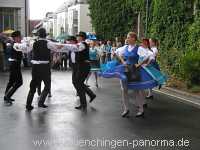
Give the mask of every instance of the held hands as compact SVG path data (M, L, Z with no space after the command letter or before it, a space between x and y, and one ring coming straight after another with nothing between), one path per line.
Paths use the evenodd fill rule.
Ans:
M148 58L142 62L144 63L142 64L147 64L149 62L149 58Z
M56 46L57 49L61 49L65 46L63 45L56 45Z
M124 61L121 63L126 66L127 66L127 63Z
M141 64L135 64L136 69L137 68L141 66Z

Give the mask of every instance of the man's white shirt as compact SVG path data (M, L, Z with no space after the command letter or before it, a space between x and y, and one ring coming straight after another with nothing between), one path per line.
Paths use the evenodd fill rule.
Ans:
M43 40L47 41L47 48L54 52L67 52L71 51L71 58L73 63L75 63L75 52L83 51L86 48L84 44L81 42L77 44L63 44L50 41L44 38L40 38L37 40ZM35 42L28 41L30 42L24 41L21 42L23 43L14 43L13 48L17 51L22 51L23 53L27 53L31 51L32 51L34 43ZM47 63L47 61L37 61L33 60L32 63L36 64Z

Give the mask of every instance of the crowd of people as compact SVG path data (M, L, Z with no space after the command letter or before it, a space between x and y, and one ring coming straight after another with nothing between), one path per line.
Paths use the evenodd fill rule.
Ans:
M23 83L21 69L21 63L23 56L31 54L32 74L32 79L30 83L30 89L27 98L26 108L29 112L34 108L32 105L33 98L37 88L40 88L42 80L44 83L44 88L40 93L40 99L37 107L48 108L45 104L45 100L48 94L51 93L51 66L55 69L67 70L68 64L72 71L72 83L80 99L80 105L75 107L75 109L87 110L87 106L86 93L90 98L89 102L92 102L96 98L96 94L89 88L88 81L91 75L94 74L95 78L95 84L97 88L99 87L98 80L99 76L106 78L118 78L120 81L122 93L122 97L123 111L121 115L123 117L127 117L130 112L130 108L128 94L128 90L133 90L138 111L135 117L140 117L144 116L144 109L147 105L145 98L148 99L153 99L152 88L157 87L161 88L161 86L166 82L166 76L161 73L157 60L158 50L158 40L143 38L140 43L137 38L137 35L133 32L129 32L124 43L117 40L115 41L101 41L94 38L87 38L86 32L81 32L76 36L69 36L63 44L51 41L46 38L47 35L45 29L41 28L38 32L38 38L32 42L25 40L21 40L21 35L19 31L12 33L12 39L9 45L11 49L11 53L8 59L10 63L10 72L9 81L5 91L4 102L11 104L15 100L11 98L15 92ZM146 95L145 90L149 91Z

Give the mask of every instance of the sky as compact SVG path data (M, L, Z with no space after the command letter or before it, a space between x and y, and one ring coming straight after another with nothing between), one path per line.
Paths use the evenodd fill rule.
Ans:
M63 1L64 2L68 0L29 0L30 4L30 18L31 20L36 19L42 19L44 18L46 13L49 12L55 11L58 7L62 5Z

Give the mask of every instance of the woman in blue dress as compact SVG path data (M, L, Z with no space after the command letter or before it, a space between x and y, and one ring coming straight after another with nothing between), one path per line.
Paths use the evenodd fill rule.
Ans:
M158 51L159 43L157 39L153 38L151 38L150 40L149 38L149 43L151 50L152 50L154 59L153 58L152 64L156 69L160 71L160 68L158 63L157 62ZM150 89L149 88L148 93L146 97L146 99L153 99L153 96L152 89Z
M100 71L100 62L98 52L98 47L97 49L95 40L91 40L90 44L89 55L90 59L90 63L91 67L90 72L86 80L86 85L88 85L88 81L92 73L94 74L96 83L95 84L98 89L98 77L97 72Z
M140 50L140 57L139 61L143 61L143 59L148 58L148 62L142 66L149 74L154 80L156 80L159 86L159 87L165 83L167 79L165 75L161 73L158 65L156 61L156 57L154 56L156 56L154 52L150 47L150 44L149 39L144 39L143 38L142 43ZM149 96L148 98L152 97L153 96ZM151 92L151 87L150 90Z
M122 65L120 65L116 66L111 69L107 70L103 70L105 71L101 73L101 76L108 78L111 77L115 77L120 79L121 86L122 90L122 96L123 110L122 117L126 117L129 113L129 109L128 90L131 89L135 91L135 93L136 103L138 107L138 111L136 115L136 117L142 117L144 114L144 108L143 108L145 96L144 90L158 86L158 82L143 68L144 64L147 64L149 60L149 55L148 57L147 53L143 53L143 47L140 46L140 47L136 45L137 35L133 32L129 32L127 36L127 40L128 44L116 50L116 54L119 58L121 61ZM136 76L137 74L137 76L134 80L130 80L129 77L132 76ZM133 70L134 67L134 73L129 70Z
M150 47L149 39L143 39L142 42L140 53L140 57L139 62L142 61L144 61L144 59L148 59L147 63L143 65L143 67L152 77L154 79L158 82L159 86L164 84L165 83L167 78L166 77L165 75L160 72L160 70L159 66L156 61L155 53L154 52Z
M129 32L127 36L127 39L128 45L124 46L124 48L119 51L118 54L120 59L122 63L125 67L125 72L129 70L126 70L128 66L135 66L136 68L142 65L142 63L140 64L138 64L139 57L138 52L139 47L136 44L137 39L137 35L133 32ZM126 117L129 113L129 110L128 105L129 107L128 100L128 92L129 86L128 86L130 82L128 78L128 76L126 76L127 78L127 80L122 80L120 81L122 90L122 98L124 109L123 114L122 112L122 117ZM139 85L134 87L135 93L136 103L138 107L138 111L136 115L136 117L139 117L144 115L144 111L143 107L144 103L144 93L143 88L138 87L141 85ZM144 74L144 78L143 81L146 77L145 73L142 69L138 69L141 77L142 79L142 74ZM141 81L136 81L132 83L136 83Z

